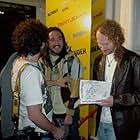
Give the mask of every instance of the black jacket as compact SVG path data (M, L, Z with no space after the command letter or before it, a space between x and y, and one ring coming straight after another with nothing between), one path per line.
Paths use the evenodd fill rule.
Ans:
M135 53L124 48L124 53L122 59L120 59L117 63L112 82L111 94L113 97L114 102L113 103L113 107L111 107L111 116L112 114L113 125L115 133L117 140L137 140L139 129L140 131L140 56ZM105 56L100 56L95 60L93 74L93 79L96 80L104 80L105 72ZM101 107L99 106L98 105L97 118L97 126L96 133L98 128L101 111Z

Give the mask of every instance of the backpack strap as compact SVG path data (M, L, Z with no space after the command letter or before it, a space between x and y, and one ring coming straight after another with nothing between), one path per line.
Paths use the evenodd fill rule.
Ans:
M25 63L27 64L22 65L18 72L15 85L13 93L13 99L12 103L13 101L12 110L12 119L14 123L15 129L16 130L18 130L18 122L19 112L20 98L19 96L20 92L20 78L22 73L27 66L28 65L30 64Z
M20 87L20 78L22 73L27 66L28 65L30 64L24 64L24 66L23 64L18 72L18 75L17 76L15 85L14 92L17 92L19 96L20 91L19 93L20 89L19 91Z
M18 130L18 123L19 113L20 99L20 94L19 96L20 92L20 80L22 72L24 71L27 66L31 65L36 68L40 70L41 71L39 67L36 66L29 63L25 63L27 64L22 65L18 72L15 85L13 93L13 105L12 110L13 108L12 113L12 118L15 126L15 130Z

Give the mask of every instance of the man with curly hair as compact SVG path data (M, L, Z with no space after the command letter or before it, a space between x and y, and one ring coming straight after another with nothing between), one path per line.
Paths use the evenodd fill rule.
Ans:
M64 131L62 129L58 128L51 123L52 119L52 106L50 97L47 91L47 87L46 82L40 67L38 65L38 61L41 56L42 52L44 52L44 48L46 48L47 34L47 30L46 26L39 21L34 19L27 19L21 22L17 25L15 30L12 35L12 44L15 49L18 53L11 57L3 70L1 74L1 91L5 91L2 96L2 126L1 124L3 139L13 135L13 126L11 120L11 113L18 113L18 130L22 130L28 127L33 128L35 132L32 139L37 139L38 138L42 140L49 140L49 132L51 132L55 139L59 139L63 138ZM14 99L16 106L19 101L19 109L13 108L13 112L11 109L12 104ZM6 71L8 71L7 76L8 81L5 81L4 76L5 78ZM19 79L19 89L15 88ZM10 126L11 131L7 125L7 119ZM10 101L6 101L6 95L9 100ZM7 134L7 128L10 133L11 134ZM22 72L20 71L22 67ZM9 116L6 116L6 112L7 114ZM36 136L37 134L37 137L33 137ZM3 85L6 84L6 86ZM12 98L13 95L13 99Z
M123 47L123 44L125 40L123 32L120 24L113 20L106 20L96 28L95 35L99 49L101 50L102 54L97 57L94 64L93 77L94 80L105 81L113 83L110 89L110 94L108 98L102 100L98 100L97 104L98 104L96 132L97 132L97 138L100 140L137 140L140 127L140 56L137 54Z

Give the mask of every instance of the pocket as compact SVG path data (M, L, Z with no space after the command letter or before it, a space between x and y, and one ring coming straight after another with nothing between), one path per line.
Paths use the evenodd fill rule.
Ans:
M34 132L34 128L33 128L29 126L26 127L22 130L15 131L14 136L14 140L34 140L36 137L36 140L41 140L37 138L39 138L37 134L37 133Z

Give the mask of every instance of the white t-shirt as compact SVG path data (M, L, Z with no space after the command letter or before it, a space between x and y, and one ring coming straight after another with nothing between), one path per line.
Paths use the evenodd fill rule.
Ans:
M105 81L112 82L113 77L114 73L117 63L115 60L114 55L114 53L110 53L112 54L107 55L106 61L105 72ZM112 123L112 118L111 114L110 107L103 106L102 108L101 117L101 121L105 123ZM108 59L109 60L107 61L107 59ZM108 62L109 61L110 61L110 63Z
M28 117L27 110L26 106L36 105L38 104L42 104L42 111L45 116L51 121L52 121L52 107L51 102L47 102L50 101L49 97L47 95L49 94L46 94L47 90L46 87L43 89L42 88L44 84L44 80L41 71L37 68L33 66L32 65L36 65L37 64L33 64L27 66L24 70L21 75L20 84L20 101L19 118L19 124L18 126L19 130L23 129L24 127L29 126L34 127L36 132L44 132L46 131L42 130L31 121ZM16 78L17 73L17 69L19 70L22 65L30 62L24 61L18 61L18 60L14 63L13 67L12 76L12 88L14 89ZM47 103L47 109L44 109L44 107L46 104ZM43 92L42 90L44 90L45 94L41 93Z

